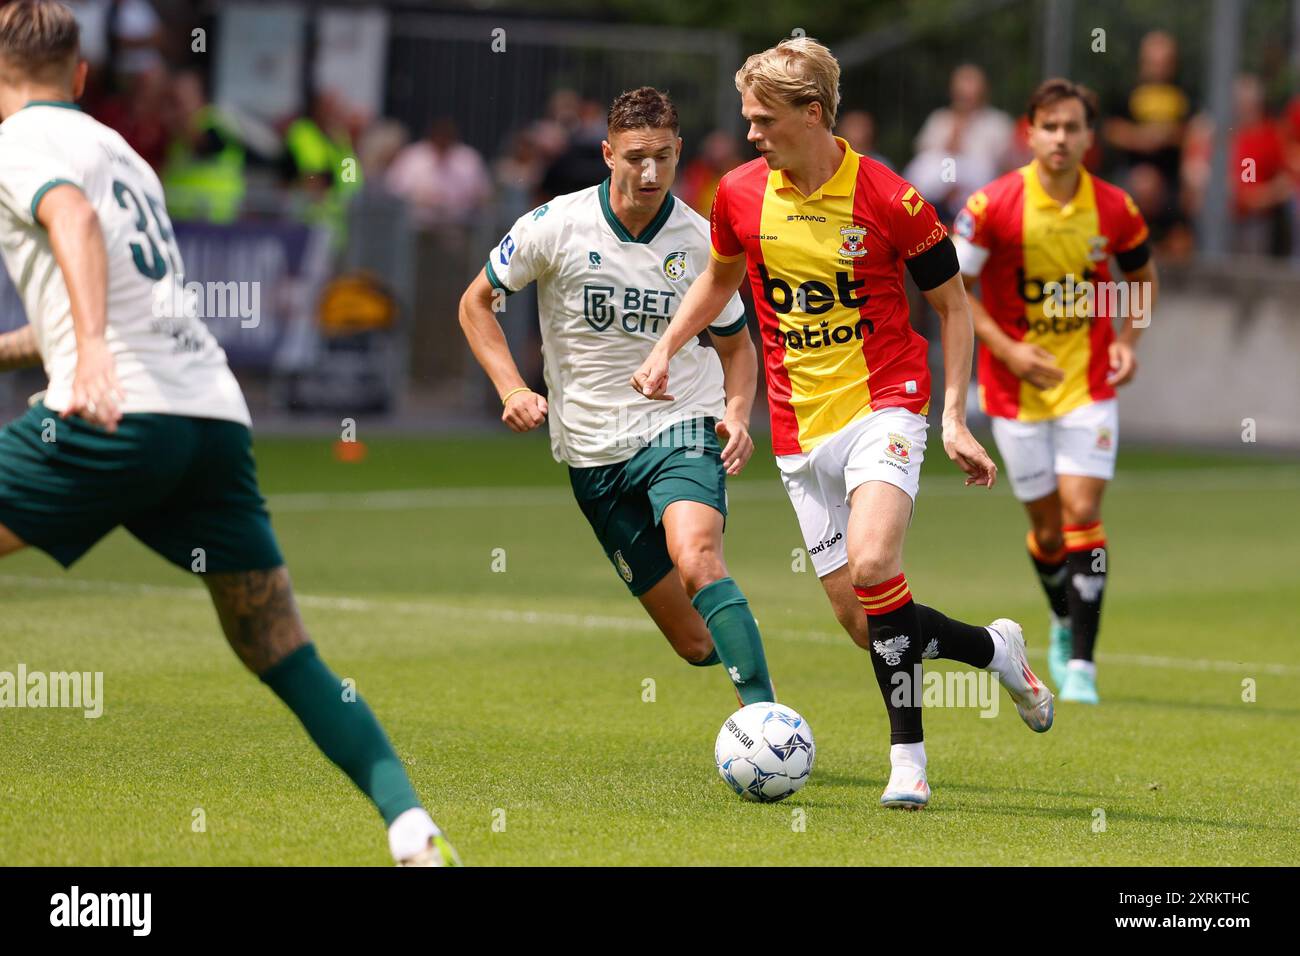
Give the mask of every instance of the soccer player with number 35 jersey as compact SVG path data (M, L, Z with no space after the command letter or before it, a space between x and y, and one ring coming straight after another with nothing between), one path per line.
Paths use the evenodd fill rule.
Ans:
M961 270L968 286L980 283L983 301L970 296L975 328L980 339L979 390L1016 497L1024 503L1030 519L1027 547L1051 606L1050 669L1062 700L1097 704L1094 655L1109 555L1099 507L1107 482L1113 478L1118 437L1117 387L1131 380L1136 369L1135 346L1155 301L1156 275L1147 244L1147 227L1133 200L1120 189L1093 176L1082 167L1082 157L1091 144L1095 109L1090 91L1063 79L1050 79L1034 92L1028 107L1029 141L1035 159L971 195L953 227ZM1128 282L1112 283L1109 262L1113 255ZM1124 320L1117 338L1114 319Z
M1026 724L1039 733L1051 728L1053 697L1027 666L1020 625L1003 618L984 628L959 622L914 601L901 564L925 449L930 388L925 341L910 325L903 275L904 265L942 319L945 362L943 449L967 475L967 484L992 487L997 468L965 426L965 396L973 344L971 322L953 245L932 206L911 186L882 165L858 154L831 132L839 102L839 64L822 44L800 37L750 57L735 77L749 134L761 157L727 174L718 187L712 213L712 261L690 290L667 332L631 382L644 396L659 397L669 388L669 360L717 317L747 272L754 296L763 344L774 451L811 559L837 617L856 644L868 651L889 716L891 772L881 805L917 809L930 800L919 695L908 692L920 675L923 656L953 659L998 673Z
M364 699L341 692L342 682L321 660L298 612L293 590L257 481L247 407L224 353L201 320L181 309L184 269L157 175L118 133L80 111L74 101L84 89L87 65L79 56L79 29L72 10L53 0L15 0L0 9L0 253L25 306L29 325L0 336L0 370L44 364L49 388L24 416L0 428L0 557L34 545L68 568L119 524L165 559L205 581L228 641L237 655L295 714L320 750L356 783L384 819L394 860L408 866L459 866L459 859L414 792L402 763ZM312 813L285 803L277 812Z

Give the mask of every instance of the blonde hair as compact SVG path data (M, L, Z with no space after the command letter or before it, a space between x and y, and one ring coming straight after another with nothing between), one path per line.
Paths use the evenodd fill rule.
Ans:
M840 100L839 86L840 70L838 63L828 48L808 36L783 40L774 47L750 56L735 76L736 89L743 94L748 87L763 104L801 106L816 102L822 106L822 122L829 130L834 128Z

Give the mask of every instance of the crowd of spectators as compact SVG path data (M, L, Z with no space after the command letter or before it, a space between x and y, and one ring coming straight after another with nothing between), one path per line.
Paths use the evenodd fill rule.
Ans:
M607 175L599 147L605 135L605 105L565 88L551 93L542 116L505 133L498 155L490 159L462 140L451 117L439 116L414 134L395 120L370 118L332 91L319 91L305 114L273 124L212 103L198 72L170 69L162 53L160 24L146 0L81 0L73 4L82 20L84 50L93 70L84 103L90 113L118 130L160 172L174 216L222 222L257 215L290 215L339 226L349 199L364 184L403 201L416 228L466 224L490 210L494 221L506 221L552 196L592 185ZM1143 211L1159 253L1170 260L1189 256L1210 180L1215 130L1203 103L1197 104L1179 77L1178 42L1162 30L1144 35L1128 92L1105 102L1086 166L1125 187ZM908 156L885 157L876 146L876 122L870 113L846 102L836 130L857 150L899 170L950 219L970 192L1028 160L1026 117L990 101L988 78L979 66L963 63L950 74L949 102L924 118ZM1234 252L1300 258L1300 94L1283 103L1270 103L1261 77L1242 74L1234 85L1235 121L1227 136L1231 247ZM753 155L740 135L717 129L687 146L674 191L684 201L707 216L720 176Z

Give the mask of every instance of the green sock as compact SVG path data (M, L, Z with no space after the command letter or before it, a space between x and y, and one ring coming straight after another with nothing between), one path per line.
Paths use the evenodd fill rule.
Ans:
M721 663L716 646L711 652L709 656L700 661L688 661L692 666L703 667L712 666Z
M760 634L745 597L733 579L726 577L713 582L701 589L691 602L703 618L713 638L716 651L734 683L741 700L746 704L775 700L769 676Z
M388 826L403 812L421 805L398 758L373 713L361 698L350 693L345 701L342 682L320 659L313 644L306 644L272 666L261 678L296 715L320 750L347 774L372 801Z

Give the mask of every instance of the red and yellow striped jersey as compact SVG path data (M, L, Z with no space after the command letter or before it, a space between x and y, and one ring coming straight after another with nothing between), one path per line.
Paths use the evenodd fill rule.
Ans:
M778 456L806 452L842 428L877 409L900 406L924 415L928 409L930 388L926 341L911 327L903 277L904 262L930 249L948 234L935 211L909 184L879 163L856 153L837 137L844 158L834 176L808 197L799 192L783 170L770 170L761 157L723 176L712 209L712 254L726 263L746 256L763 347L774 451Z
M978 372L981 407L991 416L1031 421L1056 418L1089 403L1114 397L1115 389L1105 381L1109 370L1108 348L1114 339L1115 295L1097 294L1085 299L1079 283L1111 282L1109 257L1135 249L1147 240L1148 229L1134 201L1121 189L1080 169L1080 181L1074 198L1063 206L1047 194L1038 177L1035 162L1006 174L971 196L953 224L964 272L979 275L983 305L1008 337L1037 344L1052 353L1066 374L1061 384L1044 391L1018 378L985 348L979 349ZM975 247L975 262L983 258L982 268L973 268L965 242ZM1047 307L1054 291L1053 282L1061 283L1061 294Z

